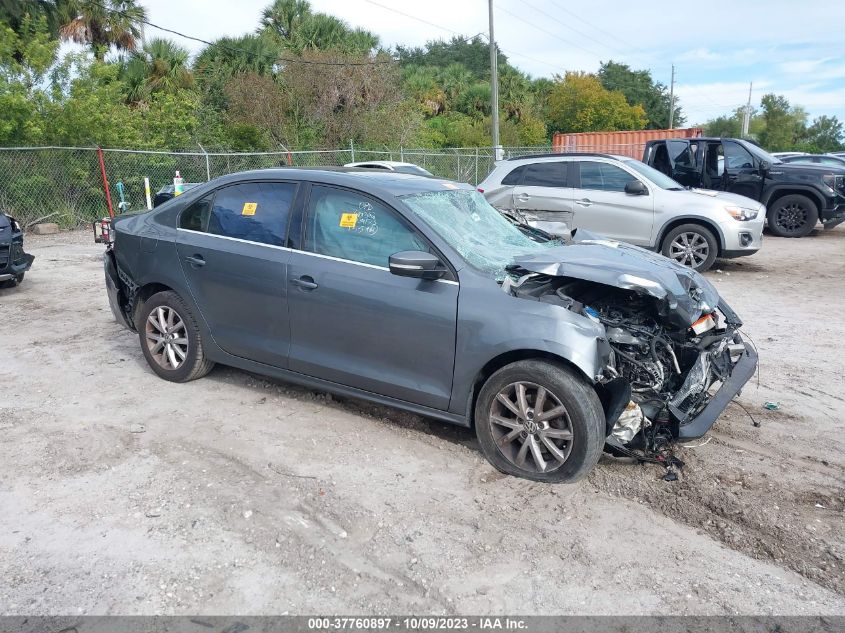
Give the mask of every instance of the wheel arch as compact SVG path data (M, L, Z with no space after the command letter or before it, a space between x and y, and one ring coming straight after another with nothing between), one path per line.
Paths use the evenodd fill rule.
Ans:
M471 428L475 426L474 412L477 398L482 387L485 383L495 372L504 367L515 362L525 360L543 360L560 365L586 380L595 389L592 377L586 375L584 371L569 359L549 351L537 349L516 349L499 354L488 361L476 374L471 387L467 403L466 418Z
M678 227L685 224L695 224L707 229L716 237L718 250L717 257L721 255L725 248L725 237L718 225L709 219L698 216L682 216L684 217L674 218L668 222L660 229L655 247L656 251L661 252L663 247L663 243L669 232Z
M769 206L781 198L788 195L801 195L809 198L817 207L817 211L821 212L825 207L825 202L822 195L815 189L811 187L795 186L788 185L780 187L772 188L767 192L762 201L767 210L767 212L771 210Z

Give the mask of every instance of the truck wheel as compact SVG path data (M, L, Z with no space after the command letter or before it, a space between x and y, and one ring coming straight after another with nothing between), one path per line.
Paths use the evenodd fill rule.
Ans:
M186 382L205 376L213 367L215 362L205 359L199 328L188 307L177 293L170 291L163 291L152 296L141 306L136 324L142 351L150 367L159 377L174 382Z
M482 387L476 403L474 418L476 433L484 455L495 468L504 473L538 481L553 483L574 482L584 477L593 469L601 454L605 438L605 419L599 399L589 384L564 366L540 360L526 360L513 363L495 372Z
M711 231L698 224L683 224L671 230L664 238L661 251L663 255L698 272L704 272L712 266L718 254L718 242Z
M785 237L803 237L809 234L815 227L819 218L817 205L808 197L798 194L791 194L782 197L770 203L767 215L768 228L774 236Z
M9 280L0 283L0 288L13 288L20 284L24 280L25 273L21 273L13 278Z

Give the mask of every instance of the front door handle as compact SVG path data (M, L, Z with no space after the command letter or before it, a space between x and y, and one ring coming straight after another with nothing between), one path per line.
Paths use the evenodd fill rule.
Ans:
M521 202L526 202L530 199L530 195L525 193L518 195L518 200Z
M592 205L592 201L587 198L583 198L585 199L577 200L576 203L577 204L584 207L588 207Z
M194 254L194 255L186 257L186 260L194 267L199 267L204 266L206 262L203 257L199 254Z
M290 281L293 284L303 289L308 290L313 290L318 288L318 284L314 282L313 278L307 275L296 278L291 278Z

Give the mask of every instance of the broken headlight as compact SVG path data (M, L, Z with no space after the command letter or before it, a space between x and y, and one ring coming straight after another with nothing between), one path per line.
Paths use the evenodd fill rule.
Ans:
M758 210L749 209L733 205L726 205L724 208L727 213L736 220L741 221L748 221L756 219L758 215Z

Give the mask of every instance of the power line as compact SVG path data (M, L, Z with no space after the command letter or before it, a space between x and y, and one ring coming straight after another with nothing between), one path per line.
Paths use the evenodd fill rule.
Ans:
M452 33L452 34L460 36L460 33L449 28L434 23L399 10L382 4L373 0L364 0L365 2L400 15L438 29Z
M537 25L527 20L504 8L499 5L495 5L497 9L526 24L537 30L557 39L568 45L573 46L598 57L602 57L602 55L584 47L574 43L561 37L555 33Z
M597 31L602 33L631 47L632 48L636 49L637 47L621 38L617 35L610 32L582 18L575 13L561 6L552 0L552 4L562 11L572 16L583 23Z
M556 22L565 28L585 38L614 50L623 55L626 54L622 50L606 43L600 42L593 37L571 26L560 20L551 14L535 6L526 0L522 0L523 3L537 12Z
M377 60L366 62L332 62L291 58L274 55L261 55L253 51L217 42L216 46L222 49L245 54L249 56L260 57L277 62L294 63L324 66L372 66L392 63L392 60ZM145 19L136 20L133 16L124 11L111 8L95 0L89 0L95 5L108 12L133 20L150 27L190 40L202 43L208 46L216 45L212 42L152 23Z

